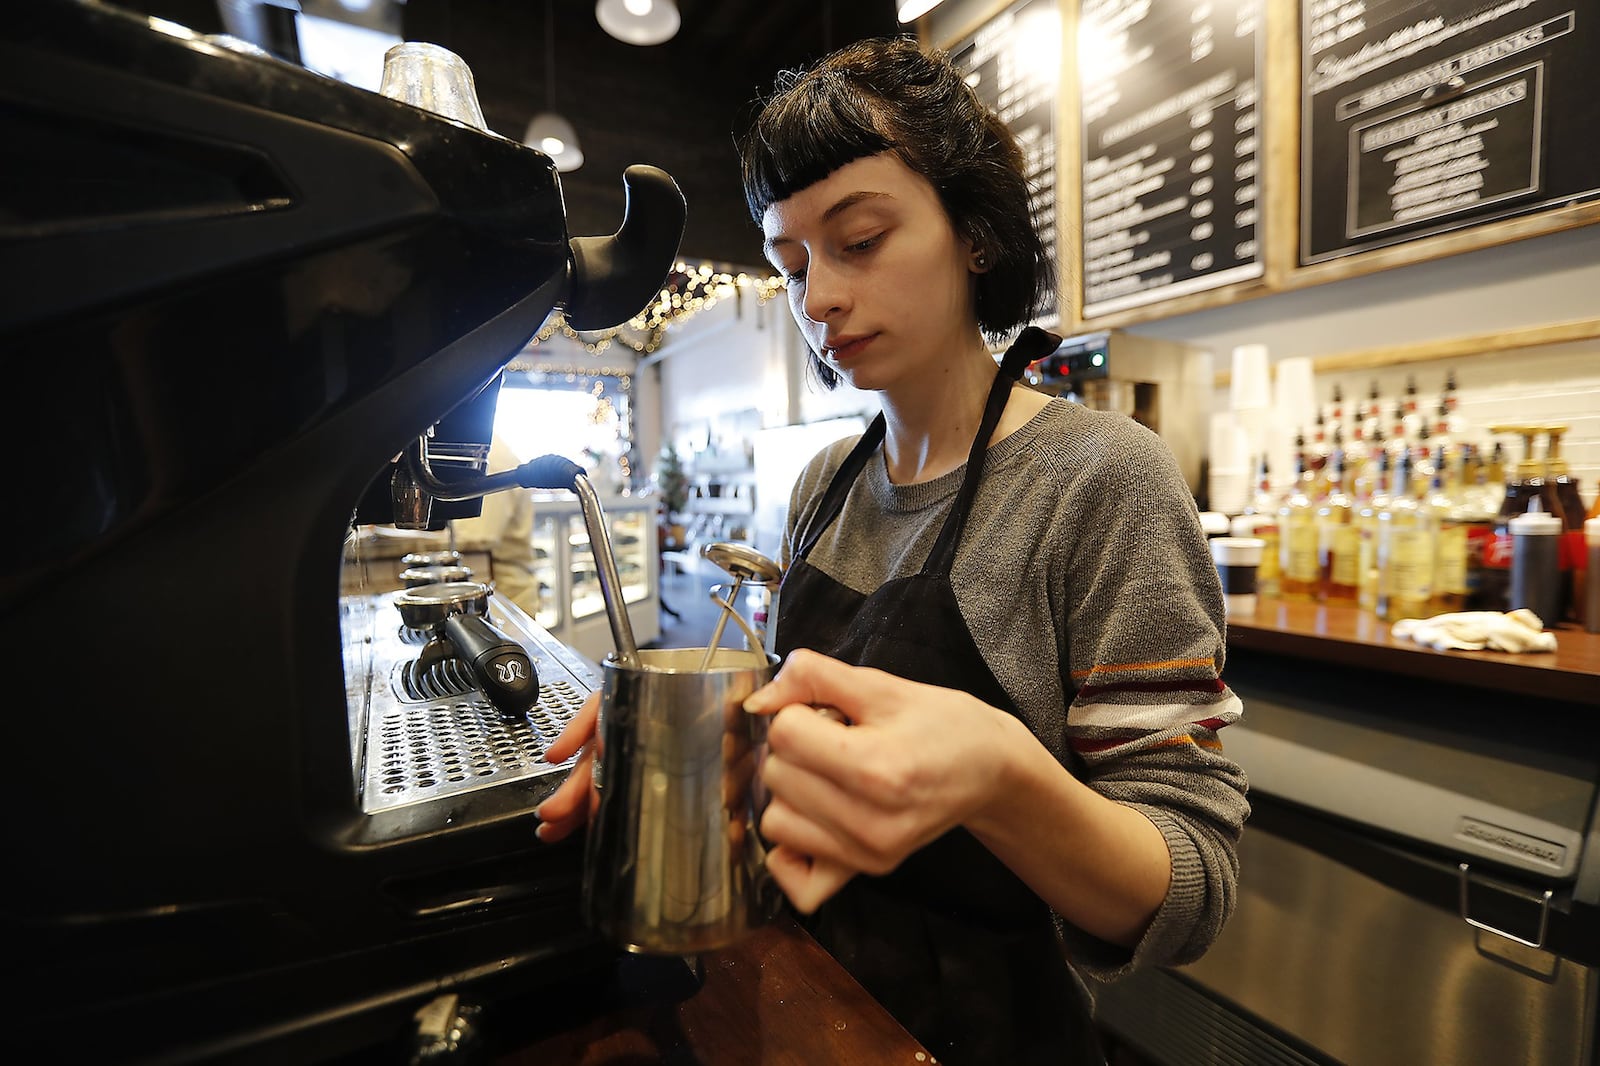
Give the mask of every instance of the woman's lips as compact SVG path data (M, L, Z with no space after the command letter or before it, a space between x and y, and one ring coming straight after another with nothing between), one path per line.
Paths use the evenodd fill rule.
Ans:
M847 361L860 355L876 337L877 333L853 338L842 338L842 343L825 345L824 350L828 357L839 362Z

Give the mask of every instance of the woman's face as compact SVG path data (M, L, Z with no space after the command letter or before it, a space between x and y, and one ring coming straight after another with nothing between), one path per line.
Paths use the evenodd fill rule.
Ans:
M818 182L768 207L762 220L767 258L789 280L788 295L793 316L812 349L856 388L882 390L945 359L953 347L968 345L976 332L974 257L970 242L957 235L932 185L890 152L854 160Z

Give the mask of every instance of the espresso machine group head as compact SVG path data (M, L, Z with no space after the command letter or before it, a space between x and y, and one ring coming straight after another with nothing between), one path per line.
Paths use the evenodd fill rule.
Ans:
M615 235L570 237L557 170L545 154L471 126L208 37L91 2L57 2L0 24L0 132L9 148L0 199L0 370L19 392L13 429L31 457L12 468L11 514L31 536L0 565L0 641L24 653L11 681L14 810L5 835L13 870L0 894L0 917L23 989L23 1060L315 1061L387 1034L440 990L550 981L610 952L579 921L577 848L536 844L534 807L563 777L529 765L592 684L584 663L494 596L486 616L538 666L538 702L509 717L469 693L406 689L419 646L387 597L351 595L341 584L354 529L366 522L436 528L513 481L485 468L501 371L556 307L586 330L624 322L653 298L676 256L685 207L672 178L649 166L627 170L627 214Z

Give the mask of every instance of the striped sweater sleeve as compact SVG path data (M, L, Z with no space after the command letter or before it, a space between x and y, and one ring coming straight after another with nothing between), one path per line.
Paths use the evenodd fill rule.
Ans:
M1198 958L1215 938L1233 909L1237 875L1236 844L1248 812L1244 774L1225 754L1219 731L1242 716L1241 702L1221 678L1225 655L1222 595L1196 513L1169 453L1158 448L1120 453L1072 487L1084 531L1062 571L1060 595L1068 609L1068 645L1061 656L1073 695L1067 714L1066 740L1089 787L1146 815L1164 835L1173 866L1168 895L1142 940L1130 952L1067 927L1062 932L1075 961L1093 975L1108 979L1144 964L1178 964Z

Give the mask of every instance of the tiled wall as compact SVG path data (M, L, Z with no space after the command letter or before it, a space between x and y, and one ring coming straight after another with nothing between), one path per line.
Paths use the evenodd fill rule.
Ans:
M1448 371L1455 370L1460 413L1467 429L1466 437L1481 444L1493 444L1490 425L1512 423L1566 424L1570 430L1562 437L1561 452L1580 484L1585 503L1592 506L1600 485L1600 339L1367 371L1318 375L1315 384L1319 403L1329 403L1335 382L1342 385L1345 401L1365 402L1372 381L1377 381L1386 416L1403 393L1409 376L1415 376L1420 404L1426 412L1435 408ZM1523 459L1522 438L1503 434L1508 460ZM1538 453L1543 455L1543 440L1538 443Z

